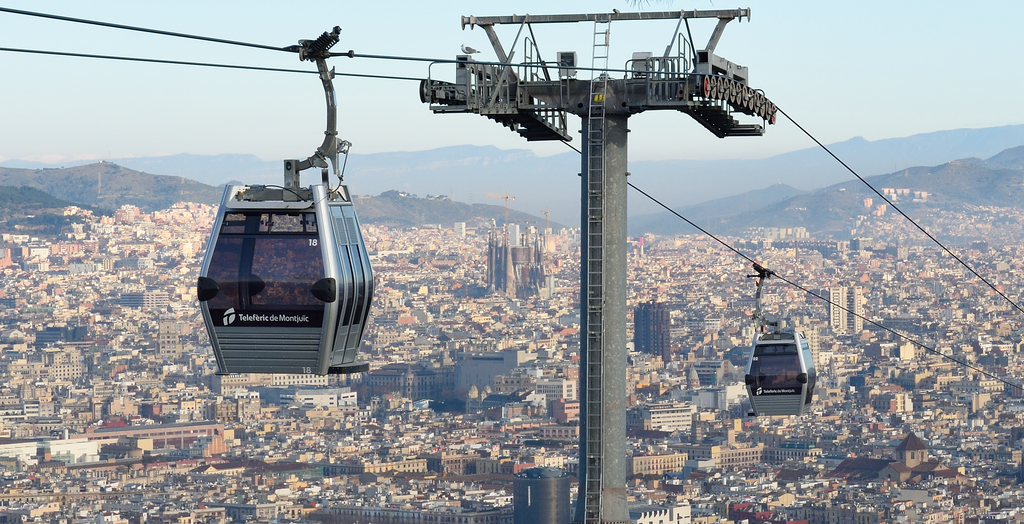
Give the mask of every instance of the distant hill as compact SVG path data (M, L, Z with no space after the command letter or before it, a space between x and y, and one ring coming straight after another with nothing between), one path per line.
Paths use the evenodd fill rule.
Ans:
M865 178L875 189L890 188L904 188L928 193L927 199L914 199L911 195L901 197L897 202L898 206L913 217L918 217L930 210L954 211L966 206L1024 207L1024 171L1013 169L994 169L985 166L998 163L990 159L980 164L959 160L932 167L913 167L893 173ZM823 233L849 231L856 216L869 214L871 210L865 207L865 198L871 198L873 206L884 202L860 181L849 181L810 193L799 195L757 210L748 211L720 221L718 227L734 233L750 227L805 227L812 233Z
M60 233L62 228L76 221L74 217L64 216L64 209L70 206L75 206L92 211L97 214L105 214L102 210L56 198L35 188L24 187L0 186L0 231L7 233L16 233L34 235L54 235Z
M465 222L469 225L484 224L501 226L504 222L504 206L484 204L467 204L453 201L445 197L421 198L407 193L396 191L389 191L375 197L364 196L354 197L354 203L361 222L365 224L385 225L398 227L421 226L429 224L438 224L448 229L456 222ZM544 225L544 218L528 214L510 210L509 215L510 222L522 224L528 223L541 229ZM550 223L551 228L561 228L562 224Z
M850 180L807 193L781 184L702 204L676 209L680 214L712 232L726 234L738 234L750 227L805 227L813 234L848 234L856 216L869 214L871 210L865 207L865 199L870 198L873 206L883 201L860 181ZM1003 150L986 160L971 158L952 161L930 167L911 167L888 174L864 177L875 188L904 188L929 194L926 199L915 201L913 195L901 197L896 204L914 217L930 210L952 211L967 206L1024 207L1024 146ZM632 218L629 227L631 235L647 232L665 234L693 233L694 229L679 218L665 212Z
M775 184L766 188L750 191L733 196L712 200L701 204L679 208L674 210L700 226L710 223L720 223L725 219L750 210L757 210L802 194L807 193L783 184ZM695 233L697 231L667 210L659 213L629 217L628 228L630 235L639 235L644 233L665 234Z
M212 204L219 203L222 189L178 176L157 175L135 171L107 162L102 162L66 168L26 169L0 167L0 185L35 188L55 197L80 205L96 206L108 209L114 209L126 204L134 205L145 211L164 209L177 202L185 201Z
M1024 146L1019 146L1013 148L1007 149L983 162L986 167L997 169L1011 169L1024 170Z
M229 154L207 155L176 154L156 157L116 158L105 159L105 162L119 165L135 171L181 176L211 185L222 185L231 180L245 180L251 183L279 183L282 175L282 160L264 161L252 154ZM87 160L63 162L55 164L18 160L10 160L0 163L0 167L32 169L75 167L96 163L98 160ZM274 176L273 180L254 180L254 177Z

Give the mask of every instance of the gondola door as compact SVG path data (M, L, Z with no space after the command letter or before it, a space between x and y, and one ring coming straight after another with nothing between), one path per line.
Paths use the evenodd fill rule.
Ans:
M321 342L327 302L318 298L313 291L318 282L325 279L325 268L316 213L308 203L296 203L290 207L279 202L276 207L245 202L224 202L201 274L198 292L207 326L211 326L211 338L220 373L323 373L327 370L321 364Z

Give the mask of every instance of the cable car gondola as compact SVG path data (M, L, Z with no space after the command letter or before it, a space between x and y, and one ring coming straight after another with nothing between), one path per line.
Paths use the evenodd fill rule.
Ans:
M325 66L329 48L337 42L340 28L335 27L333 33L325 33L315 41L300 41L300 59L316 61L325 91L328 109L326 138L314 155L304 160L284 160L284 186L230 185L225 188L197 284L197 293L220 373L252 373L331 374L367 371L368 363L358 361L358 351L373 295L373 273L348 189L343 183L331 188L328 178L328 160L340 182L339 154L347 154L350 143L337 139L333 73ZM300 188L300 172L313 166L322 168L322 183Z
M804 334L798 331L779 329L779 322L766 322L761 310L761 299L764 282L772 273L768 270L755 263L757 283L755 314L756 329L746 371L745 380L753 416L790 415L803 415L813 401L816 373L813 357ZM768 326L770 331L762 332Z

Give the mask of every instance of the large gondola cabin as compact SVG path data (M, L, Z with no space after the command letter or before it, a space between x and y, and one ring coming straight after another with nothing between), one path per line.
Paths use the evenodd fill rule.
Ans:
M329 374L363 372L369 365L358 360L358 350L372 300L373 274L352 203L344 184L333 190L324 184L296 190L255 186L226 186L200 275L197 291L220 373L261 373Z

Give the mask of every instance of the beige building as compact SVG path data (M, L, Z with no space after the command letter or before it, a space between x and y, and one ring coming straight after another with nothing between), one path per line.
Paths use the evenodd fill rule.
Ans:
M697 412L697 407L689 402L674 402L673 401L648 404L630 409L627 413L627 427L640 429L672 432L677 431L689 431L694 417Z
M364 473L372 473L376 474L388 472L413 473L425 473L427 470L427 461L423 458L409 458L403 460L383 462L366 462L355 460L337 464L324 465L325 474L329 476L344 475L356 475Z
M634 456L629 458L627 475L631 476L636 475L661 475L665 473L682 471L688 458L687 453L671 453L667 454L645 455Z
M561 398L567 400L577 400L577 381L568 379L563 377L553 377L551 378L542 378L537 380L535 390L538 394L545 394L548 401Z
M726 467L756 464L764 460L765 445L759 442L756 446L748 447L733 447L717 445L696 445L675 447L678 451L687 453L691 460L714 461L716 467Z

